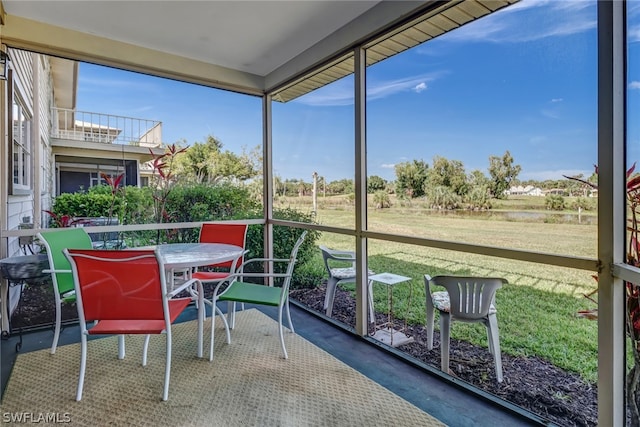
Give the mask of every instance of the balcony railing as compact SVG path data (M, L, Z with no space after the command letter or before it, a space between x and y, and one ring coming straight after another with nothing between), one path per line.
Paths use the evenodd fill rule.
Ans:
M110 144L116 144L149 147L159 147L162 142L162 122L153 120L143 119L67 109L54 108L52 114L54 121L51 137L61 139Z

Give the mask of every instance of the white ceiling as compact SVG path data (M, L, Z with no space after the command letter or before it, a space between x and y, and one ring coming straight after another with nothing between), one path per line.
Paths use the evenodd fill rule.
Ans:
M52 0L44 1L19 0L2 0L6 14L12 15L110 39L182 56L207 63L261 76L267 75L376 5L380 1L321 1L309 0L287 1L135 1L97 0L73 1Z

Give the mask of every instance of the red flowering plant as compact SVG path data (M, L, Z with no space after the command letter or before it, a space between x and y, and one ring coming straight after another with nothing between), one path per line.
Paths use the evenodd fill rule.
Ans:
M640 285L625 281L626 297L626 332L632 343L631 347L634 363L627 375L627 393L632 425L640 425ZM627 207L629 214L627 229L627 235L628 243L626 257L626 263L636 267L640 267L640 243L639 236L640 230L638 220L640 213L640 174L635 173L635 163L626 171L626 189ZM591 319L597 319L597 309L582 311L578 315ZM581 182L595 189L599 188L596 184L579 178L564 176L567 178ZM596 290L584 296L597 303L592 297L597 291ZM598 174L598 169L595 165L595 173ZM593 276L596 280L598 276Z
M49 210L44 210L44 212L50 216L52 221L52 226L55 228L61 228L70 227L79 224L83 222L83 220L78 220L67 214L59 215Z
M154 208L155 220L157 223L170 222L170 216L166 209L166 205L168 197L175 183L175 179L173 175L174 163L177 156L188 149L178 147L174 144L168 146L163 154L156 156L150 148L149 150L153 158L152 164L154 181L152 185L153 190ZM158 229L158 241L160 231Z
M104 173L101 173L101 177L107 184L111 188L112 198L109 209L108 217L110 220L113 216L113 213L117 198L120 191L124 191L124 187L121 187L121 183L124 177L124 173L119 175L114 178ZM122 204L123 209L125 204Z

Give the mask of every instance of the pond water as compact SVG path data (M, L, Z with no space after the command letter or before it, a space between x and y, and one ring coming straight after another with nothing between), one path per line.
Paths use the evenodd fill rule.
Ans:
M557 223L576 224L597 225L597 215L593 214L563 213L532 212L526 211L481 211L459 210L449 211L439 210L424 211L430 215L438 215L464 217L472 217L482 219L493 219L505 221L530 222L540 222Z

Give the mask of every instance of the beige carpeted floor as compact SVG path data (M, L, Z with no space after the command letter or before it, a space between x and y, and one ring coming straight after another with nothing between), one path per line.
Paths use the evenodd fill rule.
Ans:
M141 367L141 336L127 337L127 357L123 360L117 360L117 339L112 337L90 341L84 393L81 403L75 401L79 362L79 344L59 347L55 356L44 350L18 355L3 398L1 411L4 423L12 416L67 421L72 425L99 426L339 426L438 426L442 424L428 414L384 388L297 335L289 333L285 335L289 359L282 358L275 322L257 310L247 310L238 314L230 345L226 344L219 318L217 322L215 356L213 363L196 357L196 321L174 325L172 374L168 402L160 401L164 372L164 336L152 336L147 367ZM210 330L208 324L204 329L207 338ZM205 337L205 350L209 341Z

